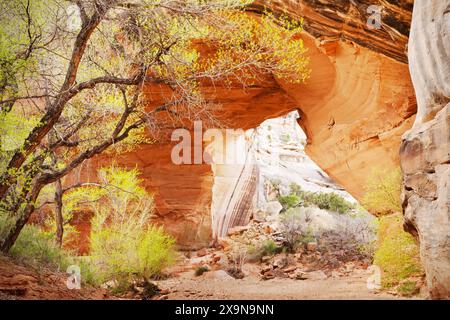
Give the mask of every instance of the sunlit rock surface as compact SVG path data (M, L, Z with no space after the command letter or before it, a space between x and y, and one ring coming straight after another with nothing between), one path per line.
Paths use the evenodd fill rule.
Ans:
M388 30L370 30L365 24L364 8L369 5L364 1L350 1L358 4L359 11L352 5L336 5L334 1L272 1L265 4L277 11L283 2L291 15L304 17L306 30L303 35L310 59L311 77L304 85L292 85L274 77L265 77L258 83L243 90L238 86L229 88L216 83L213 87L205 83L202 88L207 97L222 105L218 115L229 128L241 128L245 130L255 128L267 119L277 117L296 109L301 113L300 123L307 135L306 153L334 180L356 198L362 196L370 168L378 166L393 168L399 165L398 150L401 136L412 124L416 110L416 104L408 69L404 47L409 26L410 1L401 1L399 6L383 1L387 10L392 13L387 20ZM169 157L174 144L161 139L156 144L143 146L135 152L119 156L115 161L119 164L141 169L147 188L155 194L156 208L155 220L165 226L169 232L176 236L180 244L187 246L205 246L211 241L211 207L213 199L214 172L210 165L174 165ZM147 86L148 109L160 104L166 88ZM90 168L111 162L111 158L104 157L93 160ZM84 170L87 176L93 177L95 173Z

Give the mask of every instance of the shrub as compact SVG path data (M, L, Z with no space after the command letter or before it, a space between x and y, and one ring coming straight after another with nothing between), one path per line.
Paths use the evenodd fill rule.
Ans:
M370 211L376 214L387 214L401 211L401 199L400 201L402 179L401 174L401 170L399 169L391 170L375 169L368 179L367 185L365 189L366 192L362 199L362 204Z
M399 213L394 215L386 216L380 218L380 223L378 233L378 247L374 257L374 264L378 265L382 271L382 287L389 288L398 285L401 281L410 277L422 275L423 271L420 262L418 246L412 236L404 231L402 225L402 217Z
M304 206L311 206L313 205L318 207L321 209L337 212L342 214L347 213L351 210L356 206L346 200L341 196L333 192L329 193L316 193L304 190L298 185L293 182L290 186L291 194L290 196L294 195L297 196L298 200L297 204L300 203Z
M288 251L295 251L296 247L300 240L302 235L302 219L300 210L294 210L290 209L281 216L280 223L281 230L285 241L286 247Z
M321 209L337 212L342 214L346 213L353 208L353 205L337 194L332 192L333 193L321 193L317 194L314 198L314 204L318 206Z
M317 241L316 240L316 238L311 228L309 228L305 231L307 232L303 232L299 239L299 242L305 245L311 242Z
M91 269L96 278L97 284L111 281L115 282L117 291L126 290L134 281L143 281L148 282L149 278L158 274L166 267L172 264L175 258L174 239L165 233L162 227L158 227L148 224L152 212L153 202L152 197L140 185L142 181L138 177L139 171L112 167L101 169L100 175L105 192L101 193L101 200L91 204L94 215L91 232Z
M406 280L397 287L397 292L401 295L406 297L410 297L420 292L420 288L418 286L416 281L408 280Z
M151 226L143 231L143 235L138 244L137 252L140 263L139 267L142 271L142 275L146 278L160 274L163 269L169 266L174 262L175 256L174 246L175 244L175 239L167 234L162 227Z
M291 195L283 196L279 196L278 199L283 208L283 210L288 210L288 209L296 206L300 203L300 199L297 195L293 194L289 194Z
M227 269L227 273L231 275L233 277L237 279L241 279L245 276L242 269L247 260L247 258L248 250L243 248L238 245L234 245L231 249L231 259L232 265Z
M272 239L266 239L260 243L255 246L255 245L249 247L248 251L249 255L249 257L254 257L257 261L261 260L262 257L267 256L271 256L282 251L282 248L277 245Z
M147 280L159 273L166 267L172 264L174 260L175 254L173 247L175 242L173 238L165 234L162 228L153 226L139 230L135 227L137 226L135 221L130 222L125 222L120 226L116 226L106 227L100 230L94 230L91 235L92 248L91 246L92 266L98 283L102 283L110 281L116 282L118 291L125 290L135 281Z
M273 255L280 252L281 250L281 249L273 240L269 239L264 242L262 246L262 255L264 256L269 255Z
M200 276L204 274L204 273L209 271L209 268L206 266L200 266L196 268L195 272L195 276Z
M47 268L56 271L65 271L69 264L69 256L56 245L53 238L50 237L42 231L39 227L32 225L25 225L10 251L10 255L17 261L34 268L40 270Z

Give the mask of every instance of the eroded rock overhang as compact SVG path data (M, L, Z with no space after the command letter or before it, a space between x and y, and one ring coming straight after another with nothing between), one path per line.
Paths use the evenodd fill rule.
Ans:
M267 6L275 12L286 10L292 17L303 17L305 21L304 41L309 50L311 77L304 85L291 85L272 77L265 77L256 84L243 90L240 86L203 85L202 90L206 96L221 105L220 117L227 120L227 127L247 129L254 128L267 119L277 117L295 109L301 113L300 124L308 136L307 154L328 174L357 198L362 196L370 169L375 167L394 168L400 165L398 153L401 135L412 125L416 111L416 102L409 74L405 50L411 12L411 1L401 1L399 6L387 1L378 1L389 13L385 30L370 30L365 24L367 17L363 10L370 4L366 1L340 1L338 6L335 1L284 1L268 1ZM168 231L177 237L179 244L191 247L205 246L211 241L211 208L214 177L210 165L174 165L171 160L171 150L174 144L168 141L161 140L153 145L142 145L138 151L117 156L115 162L124 166L141 168L147 189L155 193L157 221L165 226ZM149 108L159 104L167 92L160 86L148 86L146 90ZM90 162L92 168L107 164L112 160L103 156ZM256 12L262 8L259 1L250 9ZM94 171L85 170L93 177Z

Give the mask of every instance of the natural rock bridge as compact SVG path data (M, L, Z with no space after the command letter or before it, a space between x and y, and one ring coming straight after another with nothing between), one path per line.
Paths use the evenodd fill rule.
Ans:
M257 1L249 10L256 16L266 4L274 12L287 11L292 17L305 17L305 30L303 37L310 59L311 76L306 84L298 85L287 84L273 77L262 78L257 84L245 89L203 83L202 89L208 97L221 105L220 116L230 128L254 129L264 120L282 115L297 108L301 116L299 124L308 136L307 154L326 172L356 198L361 197L369 169L373 167L396 168L401 160L405 181L404 204L407 229L419 237L429 287L434 297L450 297L450 226L449 218L450 145L449 112L450 88L450 1L415 0L412 16L413 0L392 1L376 0L340 1L278 0L269 2ZM246 199L229 199L237 195L228 191L236 186L235 167L216 164L186 165L177 166L171 162L171 150L174 144L166 139L152 145L143 145L138 151L119 156L115 161L122 165L141 168L147 188L155 192L158 222L177 238L180 245L191 247L201 247L209 244L212 239L212 224L215 216L233 214L240 210L247 210ZM370 30L367 26L367 6L372 4L383 6L382 29ZM149 109L158 104L170 90L146 87ZM112 161L105 157L95 159L88 164L94 168ZM408 35L412 18L412 37L407 51ZM94 179L94 170L87 170L87 178ZM402 136L415 123L413 128L402 143ZM432 186L428 194L423 194L424 186ZM223 212L224 202L232 204ZM417 94L417 105L413 85Z

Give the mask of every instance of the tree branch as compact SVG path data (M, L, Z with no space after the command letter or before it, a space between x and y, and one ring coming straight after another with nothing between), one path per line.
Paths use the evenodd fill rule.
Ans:
M66 104L72 97L69 90L75 82L78 69L90 37L105 15L107 10L97 10L89 21L80 31L76 38L65 80L60 90L60 94L56 100L41 119L39 124L34 128L26 139L22 147L14 154L9 163L5 172L0 178L0 199L3 199L10 185L15 182L14 175L9 174L10 171L21 167L31 153L37 148L41 141L59 119Z

